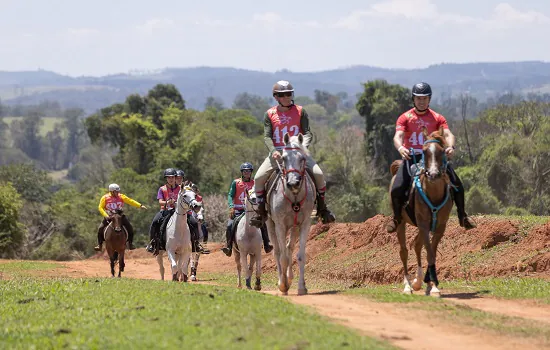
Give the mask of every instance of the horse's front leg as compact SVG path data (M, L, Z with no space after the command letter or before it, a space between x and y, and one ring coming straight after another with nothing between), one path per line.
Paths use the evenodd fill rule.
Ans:
M422 255L423 239L418 232L414 241L415 246L414 246L417 263L417 267L416 276L413 282L412 287L414 291L419 291L422 287L423 280L424 276L422 268Z
M124 250L120 253L119 254L119 260L118 258L119 264L119 271L118 276L120 279L121 275L121 272L123 272L125 267L125 262L124 255L125 257L125 252Z
M261 272L262 267L261 260L262 260L261 249L261 247L259 251L255 253L256 271L256 281L254 289L257 291L261 291L261 276L262 270Z
M293 278L294 277L293 270L293 258L292 254L293 254L296 243L298 241L301 230L300 231L301 226L299 227L292 227L290 230L290 235L289 240L287 243L287 249L289 261L288 262L287 275L289 286L292 284Z
M241 264L241 265L245 270L245 284L247 288L248 289L252 289L251 284L251 266L249 265L247 259L248 261L249 252L245 250L241 250L240 258Z
M167 243L166 246L166 251L171 268L172 278L173 282L178 280L178 270L177 259L175 251L173 247Z
M404 287L403 294L412 294L411 283L410 285L408 266L408 252L406 236L406 225L403 220L397 227L397 236L400 247L400 256L402 263L404 271Z
M241 264L241 259L240 254L237 250L233 248L233 253L235 262L237 266L237 277L238 283L237 287L240 288L242 288L241 272L242 267Z
M299 268L298 295L304 295L308 293L305 282L305 264L306 256L305 251L308 234L310 229L309 218L306 218L307 223L303 223L300 229L299 246L299 251L297 257Z
M161 278L161 280L164 280L165 268L164 270L163 261L163 255L164 255L163 251L159 251L159 253L156 257L157 262L159 266L159 270Z
M419 231L419 233L422 238L423 245L427 253L428 267L424 278L424 282L427 283L425 294L430 295L433 287L438 285L437 278L435 272L436 269L435 264L435 255L432 248L430 237L430 221L428 220L423 221L420 225L421 220L417 219Z
M438 246L444 234L446 227L446 222L441 222L441 224L438 224L435 232L433 233L431 245L434 255L434 259L433 270L428 272L432 275L431 280L432 280L431 284L432 284L431 288L430 295L436 297L440 297L441 293L438 287L438 280L436 271L437 251Z

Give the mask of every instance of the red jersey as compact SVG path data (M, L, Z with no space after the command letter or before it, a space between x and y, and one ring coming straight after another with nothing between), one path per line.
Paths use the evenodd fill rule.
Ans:
M272 124L272 138L274 146L277 150L281 150L284 146L283 136L288 132L290 136L297 136L304 131L300 127L301 123L300 123L302 111L302 106L295 105L284 113L278 110L277 106L270 108L267 112Z
M428 134L438 130L441 126L445 129L449 129L447 122L444 116L437 113L430 109L424 114L418 115L414 108L402 114L398 119L396 123L396 131L405 131L403 146L408 149L413 148L416 153L421 153L424 142L424 136L422 130L423 126L427 128Z

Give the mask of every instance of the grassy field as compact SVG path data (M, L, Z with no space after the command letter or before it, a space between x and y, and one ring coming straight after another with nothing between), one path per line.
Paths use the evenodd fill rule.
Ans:
M26 271L51 268L51 264L31 263L11 263L0 266L2 272L10 274L11 279L0 281L0 348L21 349L77 348L82 349L117 348L169 348L182 347L206 349L330 349L347 348L391 349L390 345L362 336L342 326L334 325L327 320L310 312L307 308L297 306L277 297L235 288L144 280L122 279L41 279L24 277Z
M45 136L48 132L53 131L56 123L61 123L65 119L58 117L44 117L43 119L42 117L43 123L43 124L40 129L40 134L41 136ZM21 117L5 117L4 116L3 121L9 125L15 120L21 120L25 118Z

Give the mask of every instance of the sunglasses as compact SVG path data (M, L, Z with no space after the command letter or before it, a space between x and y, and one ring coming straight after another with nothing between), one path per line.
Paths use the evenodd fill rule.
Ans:
M289 97L293 95L293 92L279 92L275 94L277 95L275 96L280 97Z

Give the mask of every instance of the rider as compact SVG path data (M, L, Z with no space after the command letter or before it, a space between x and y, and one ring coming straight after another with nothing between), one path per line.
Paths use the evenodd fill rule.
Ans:
M180 169L176 169L176 174L175 181L176 185L181 186L182 186L185 176L185 175L184 171Z
M97 251L102 251L102 244L104 240L104 230L109 225L110 217L115 211L123 209L124 203L126 203L132 206L140 208L147 209L147 207L121 193L120 192L120 186L114 183L109 185L109 193L102 196L98 208L103 218L102 222L98 228L97 236L98 240L98 245L93 248ZM122 214L122 225L126 228L128 235L128 241L129 249L131 250L135 249L133 242L134 230L126 215Z
M164 172L164 176L166 180L166 184L160 187L157 194L157 198L160 206L160 210L154 217L149 230L150 240L152 241L157 238L158 231L161 225L163 218L169 214L169 210L174 208L177 200L177 197L181 187L176 184L176 177L177 173L175 169L171 168L167 168ZM155 247L151 244L147 247L147 251L153 252Z
M445 117L429 108L432 92L430 85L422 81L412 87L412 99L414 107L401 115L397 120L395 136L392 142L404 161L413 158L417 162L421 159L424 141L422 127L426 127L429 134L443 127L445 141L447 145L445 152L450 159L454 154L455 146L455 137L450 131ZM407 194L412 181L408 169L404 165L410 162L403 161L399 167L391 191L393 215L392 220L387 224L386 228L389 233L395 232L402 219L402 209L407 199ZM449 162L447 168L447 173L452 183L458 190L453 192L460 225L467 230L477 227L475 223L465 212L464 195L464 188L462 183ZM409 151L413 148L413 154Z
M277 167L277 161L281 159L281 151L284 146L283 137L288 131L293 137L301 133L304 135L304 146L308 146L312 139L312 134L309 127L309 118L307 113L303 107L295 104L293 99L294 93L294 87L287 81L281 80L274 84L272 90L272 94L278 105L267 110L264 116L264 143L268 147L270 154L264 161L258 170L255 176L255 191L259 205L258 212L251 220L251 224L257 227L261 226L267 217L267 213L265 205L265 184L271 174ZM317 215L322 219L323 223L335 222L335 217L326 206L325 197L326 182L322 171L311 156L307 156L306 164L308 169L313 173L313 177L317 190Z
M253 164L246 162L240 165L241 177L234 180L231 184L228 195L229 217L226 230L226 247L222 248L222 250L227 256L231 256L232 252L232 245L234 240L232 226L233 228L234 219L245 212L245 200L247 191L253 188L255 182L251 177L253 170ZM262 236L265 252L268 253L272 251L273 247L269 243L269 238L265 224L263 224L260 228Z

